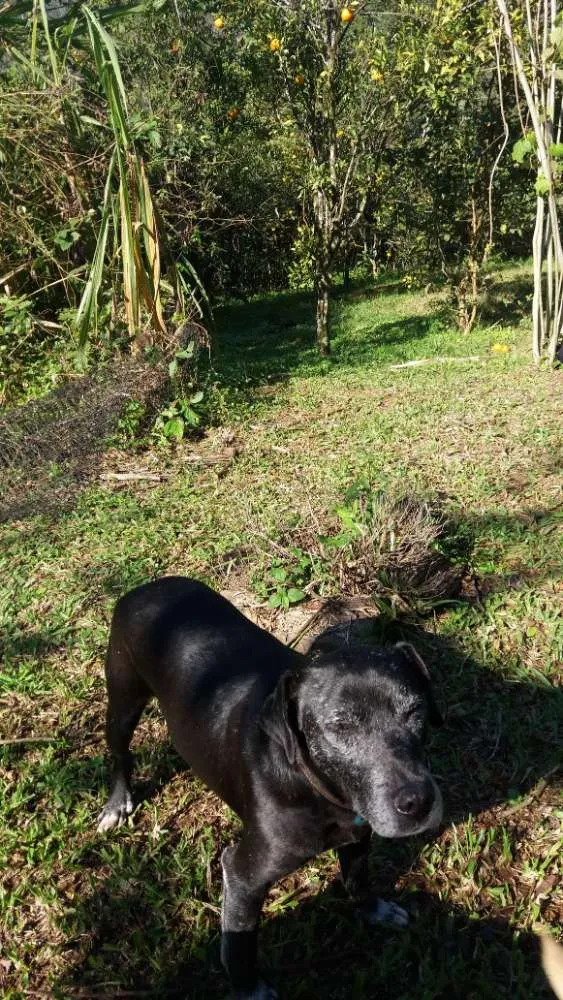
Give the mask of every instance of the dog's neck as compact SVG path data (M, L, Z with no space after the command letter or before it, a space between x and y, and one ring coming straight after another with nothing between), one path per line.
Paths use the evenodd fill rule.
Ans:
M300 757L297 762L297 766L299 771L302 775L317 793L330 802L338 807L347 811L352 811L349 805L345 803L330 792L326 786L310 767L304 759Z
M350 804L343 801L329 789L324 781L315 771L308 762L308 754L305 739L303 734L299 729L295 734L297 738L297 751L295 763L298 771L311 787L323 798L327 801L348 813L355 813ZM367 821L360 816L355 814L353 820L355 826L365 825Z
M315 774L304 760L300 759L297 764L299 771L316 792L326 800L349 813L355 812L349 805L340 800L334 795L328 789ZM368 823L361 815L355 814L353 820L354 826L363 826Z

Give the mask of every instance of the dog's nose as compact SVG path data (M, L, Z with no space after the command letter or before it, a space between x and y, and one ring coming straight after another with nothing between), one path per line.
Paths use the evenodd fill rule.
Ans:
M409 817L413 819L421 819L430 811L434 798L434 792L432 784L427 780L422 781L410 782L401 787L394 800L395 809L401 814Z

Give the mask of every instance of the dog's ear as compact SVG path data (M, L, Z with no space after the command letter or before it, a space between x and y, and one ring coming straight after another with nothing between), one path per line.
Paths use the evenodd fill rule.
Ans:
M429 720L431 725L435 727L441 726L444 721L434 698L431 685L431 678L429 670L426 664L421 656L411 644L407 642L399 642L394 645L423 676L427 683L428 687L428 694Z
M283 747L288 760L291 765L295 765L298 750L296 724L296 707L293 699L297 678L294 672L290 670L284 673L279 680L274 690L265 701L260 714L259 723L262 729L273 739Z

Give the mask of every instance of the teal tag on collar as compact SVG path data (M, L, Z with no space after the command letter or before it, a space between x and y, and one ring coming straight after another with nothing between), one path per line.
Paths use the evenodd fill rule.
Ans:
M354 825L358 826L365 825L367 822L364 818L357 814L354 818Z

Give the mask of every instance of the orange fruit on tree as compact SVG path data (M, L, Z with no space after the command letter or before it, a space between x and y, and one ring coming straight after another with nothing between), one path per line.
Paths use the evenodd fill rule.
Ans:
M280 39L276 37L272 37L269 44L272 52L276 52L280 50L281 46Z
M214 19L214 26L217 30L221 30L224 28L225 24L224 18L220 15Z
M236 120L240 113L239 109L236 107L232 107L227 113L227 117L232 121Z
M294 79L296 84L301 85L305 84L305 78L303 74L299 73L295 75Z
M345 24L349 23L353 20L354 16L353 12L350 8L346 7L341 10L341 21Z

